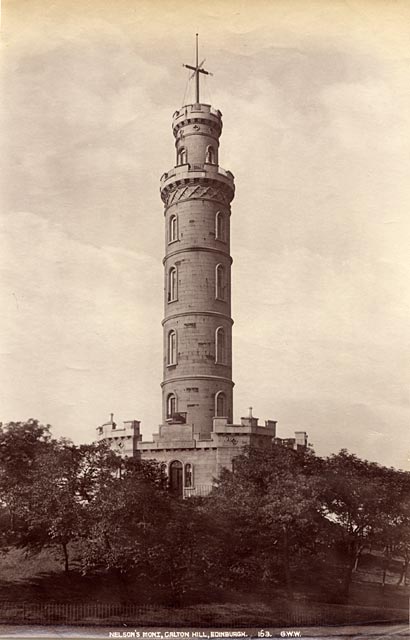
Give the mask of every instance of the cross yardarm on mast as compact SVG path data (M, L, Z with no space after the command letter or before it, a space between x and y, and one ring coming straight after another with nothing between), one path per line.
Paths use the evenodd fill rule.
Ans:
M206 75L213 75L201 67L205 63L205 59L198 65L198 34L196 34L196 62L195 67L191 66L192 65L184 64L183 66L195 72L189 77L191 78L195 76L195 86L196 90L195 95L197 105L200 101L199 96L199 74L202 73Z

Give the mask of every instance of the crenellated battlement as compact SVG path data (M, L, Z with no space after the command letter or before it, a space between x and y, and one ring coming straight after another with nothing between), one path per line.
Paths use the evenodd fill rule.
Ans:
M212 132L216 137L220 136L222 129L222 113L218 110L207 104L191 104L185 106L173 113L172 125L174 136L177 137L181 128L193 124L200 124L210 126L214 128Z
M108 442L110 446L116 453L129 457L134 456L137 449L137 443L141 441L142 437L140 433L140 421L134 420L125 421L119 426L114 420L114 414L111 414L109 421L97 427L97 441L104 441Z
M185 163L187 164L177 166L162 175L160 181L160 188L161 198L167 207L180 201L193 198L211 200L216 200L225 205L229 206L235 194L234 177L232 173L219 166L207 163L195 164Z

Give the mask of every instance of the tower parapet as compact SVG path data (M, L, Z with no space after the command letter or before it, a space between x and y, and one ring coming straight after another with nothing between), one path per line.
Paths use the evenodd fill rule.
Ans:
M234 177L232 173L216 165L209 165L208 163L196 164L187 163L183 165L177 165L161 176L160 185L161 197L166 207L176 204L180 199L188 199L193 196L200 197L210 200L214 200L228 207L234 196ZM196 189L194 194L192 190L186 188L190 186L195 187L202 186L202 190Z

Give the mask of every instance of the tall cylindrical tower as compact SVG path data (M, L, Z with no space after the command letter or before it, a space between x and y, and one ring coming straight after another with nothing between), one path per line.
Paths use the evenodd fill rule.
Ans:
M172 125L176 149L176 166L161 177L161 196L165 206L164 311L163 329L164 345L164 359L162 388L163 423L174 424L184 422L193 425L194 433L205 438L210 436L214 416L227 417L231 423L233 412L231 286L230 225L230 204L234 196L234 179L231 173L222 169L218 163L219 139L222 129L221 112L197 101L174 113ZM201 70L197 64L196 75Z

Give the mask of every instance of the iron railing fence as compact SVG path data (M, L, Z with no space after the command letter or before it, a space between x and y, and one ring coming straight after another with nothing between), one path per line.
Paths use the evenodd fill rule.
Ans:
M296 628L311 626L342 625L374 623L405 623L408 619L408 612L404 609L387 609L318 603L296 602L289 603L285 602L268 605L237 605L223 604L191 606L183 608L167 607L155 605L144 605L133 603L75 602L21 602L1 601L0 606L0 624L40 624L67 625L124 624L136 627L206 627L211 628L290 627Z
M211 492L213 488L213 484L198 484L193 487L184 487L184 498L200 496L200 497L204 497L208 496Z

